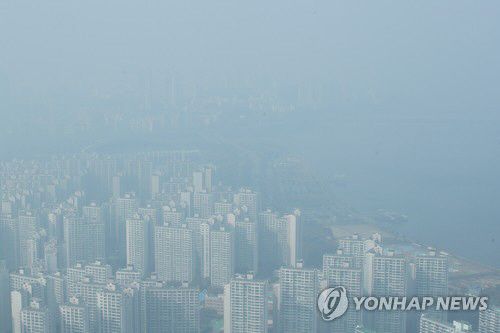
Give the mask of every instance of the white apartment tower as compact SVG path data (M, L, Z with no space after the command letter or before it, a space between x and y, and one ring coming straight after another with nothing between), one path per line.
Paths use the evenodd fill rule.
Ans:
M61 333L90 333L89 327L87 307L76 297L71 297L68 303L59 306L59 308L61 319Z
M425 314L420 317L419 333L461 333L472 332L472 326L465 322L454 321L453 323L449 323L441 320L430 317ZM490 332L497 332L495 331L487 331Z
M500 332L500 307L493 306L483 311L480 311L479 326L479 333Z
M50 333L52 332L50 324L49 312L47 308L41 304L40 300L36 299L32 299L30 303L29 307L21 309L21 333Z
M293 267L298 260L301 259L302 239L302 230L300 218L300 213L281 216L269 210L259 214L258 220L259 266L265 272L269 273L282 266Z
M97 205L94 201L90 205L86 206L83 207L83 216L88 222L93 223L103 223L104 219L104 213L102 207Z
M281 268L279 272L280 281L279 314L279 319L280 332L285 333L317 332L317 315L316 304L319 291L319 282L318 271L314 269L308 269L302 268L302 263L298 262L295 268Z
M351 255L354 259L353 268L363 269L364 266L365 254L367 252L375 246L375 242L370 239L366 240L361 238L357 233L353 235L339 240L339 244L338 248L342 250L344 255Z
M126 220L134 216L138 209L138 202L133 192L127 193L121 198L117 198L115 203L114 220L114 225L112 225L109 232L112 237L113 243L114 248L118 255L126 257Z
M28 242L35 236L37 225L37 220L34 214L28 211L20 214L18 218L18 239L19 259L19 263L20 267L29 267L30 256L31 256L28 250Z
M415 257L415 275L414 279L415 283L415 294L419 297L431 297L448 296L448 257L437 255L435 250L431 250L428 255L419 255ZM426 314L442 321L446 321L447 319L446 311L427 310Z
M132 282L136 281L140 281L143 276L142 272L137 270L134 266L130 265L129 264L126 268L120 269L116 271L115 278L116 283L123 287L123 286L127 286Z
M258 201L258 194L249 189L242 188L238 192L233 195L233 201L235 205L239 208L246 207L247 213L250 218L254 220L257 218L257 213L259 208Z
M64 218L64 237L66 248L65 255L67 267L72 267L78 262L82 261L87 262L93 262L97 260L104 259L105 255L105 231L103 223L90 223L83 218L79 218L74 216L68 216ZM92 243L92 247L88 245Z
M99 322L98 299L98 293L106 289L106 284L93 282L90 278L86 277L79 283L79 287L81 299L87 308L87 316L88 320L89 332L99 332Z
M151 231L153 227L151 218L147 215L141 218L137 213L131 218L126 220L126 241L127 265L130 265L142 272L143 276L149 274L151 270L151 246L150 242L152 233Z
M156 226L155 231L155 255L156 271L160 280L167 281L186 281L190 282L193 280L194 262L193 230L189 229L185 224L180 227L160 226Z
M163 217L163 221L162 223L163 225L176 226L181 226L182 223L184 218L184 214L180 211L179 211L174 207L164 206L162 210Z
M380 248L376 251L372 249L366 254L364 274L364 281L365 289L368 295L377 297L386 296L407 296L407 261L404 256L396 255L393 250L388 250L385 255ZM368 312L365 321L366 326L378 332L393 333L402 333L406 332L406 312L398 310L392 311L376 311Z
M354 257L351 255L344 254L343 250L340 248L337 250L335 254L328 253L323 255L323 272L326 276L327 271L329 268L338 267L345 267L345 264L352 268L354 267Z
M266 295L268 288L267 281L254 280L252 273L246 276L242 275L238 275L227 284L224 288L224 332L231 333L267 333L268 329L268 311Z
M210 254L209 257L210 275L210 279L212 286L222 287L231 280L234 274L234 252L235 246L234 229L230 228L230 226L220 226L219 228L215 227L210 230L209 250Z
M134 289L130 288L122 289L113 284L108 284L105 289L97 292L98 328L100 333L134 333L138 331L139 327L138 328L139 321L137 317L139 314L139 300Z
M336 255L325 255L323 258L323 277L327 282L327 287L332 287L343 286L346 290L349 297L359 297L362 295L363 285L362 281L363 277L362 269L352 268L353 258L351 257L342 255L340 252ZM350 302L347 312L341 317L333 321L326 324L326 326L329 332L354 332L355 328L361 323L361 311L356 311L354 302Z
M194 211L199 214L203 218L207 218L212 216L214 211L214 198L213 194L203 189L202 191L194 193Z
M186 218L187 227L192 230L193 234L193 239L195 258L195 265L197 273L198 274L205 278L209 278L209 262L208 258L209 254L209 233L210 227L213 223L213 218L201 218L198 213L193 216L195 217L190 217Z

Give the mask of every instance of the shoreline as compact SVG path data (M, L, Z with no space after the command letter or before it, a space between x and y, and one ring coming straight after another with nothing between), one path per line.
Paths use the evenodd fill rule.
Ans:
M479 286L482 289L494 286L500 285L500 269L452 253L448 253L437 249L437 252L449 258L450 278L450 291L461 291ZM390 230L388 227L375 223L364 222L362 223L337 223L333 222L329 226L334 239L337 239L357 234L364 238L370 238L373 233L379 233L382 237L382 243L411 257L421 253L427 253L429 248L437 248L435 246L415 242L406 236Z

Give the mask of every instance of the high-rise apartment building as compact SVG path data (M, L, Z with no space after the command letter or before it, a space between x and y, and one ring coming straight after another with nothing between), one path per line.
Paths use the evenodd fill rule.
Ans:
M84 266L85 276L92 278L94 282L99 283L105 283L109 282L112 277L112 268L109 264L105 264L100 260L96 260L95 262L89 263Z
M203 218L207 218L212 216L214 212L214 199L213 194L203 189L202 191L194 193L194 211L199 214Z
M17 268L19 263L19 253L20 249L17 244L18 240L18 225L17 220L10 215L0 215L0 260L5 260L8 268L13 270Z
M258 241L259 245L258 249L259 253L258 260L260 269L269 274L274 270L282 266L289 266L293 267L297 261L301 258L302 239L302 235L300 222L300 218L295 214L281 216L268 210L258 215Z
M229 226L221 226L217 227L213 227L210 231L209 248L209 254L210 280L212 286L222 287L231 280L234 274L234 253L235 246L234 229Z
M243 188L236 192L233 196L233 201L236 206L241 209L242 208L246 209L246 213L251 220L256 220L258 211L259 211L258 194L250 189Z
M365 254L367 252L375 246L375 242L370 239L363 239L357 234L352 235L352 236L340 239L338 248L342 250L343 255L349 255L353 256L354 260L353 264L353 268L363 269L364 266Z
M20 269L16 272L10 273L10 291L20 291L24 290L28 291L30 297L36 298L42 301L42 303L46 301L46 289L47 281L43 274L39 273L32 275L30 271L24 269Z
M60 329L60 315L59 306L65 302L67 296L66 293L66 281L63 275L59 272L55 272L55 273L45 276L46 280L46 303L49 311L51 323L51 327L57 331L61 330Z
M98 326L100 333L134 333L139 331L139 326L140 322L138 318L139 314L139 299L135 290L131 288L125 288L123 289L114 284L108 284L105 288L97 293Z
M319 282L318 271L314 269L306 269L302 267L302 263L298 262L295 268L281 268L279 272L280 283L279 306L279 332L288 333L316 332L317 328L317 315L316 304L319 291Z
M7 333L11 331L11 304L10 293L9 272L6 261L0 260L0 324L0 333Z
M419 297L444 297L448 295L448 257L437 255L435 251L431 249L429 255L419 255L415 257L415 275L414 279L415 295ZM424 312L429 316L444 322L447 320L447 315L446 311L437 311L434 309L429 309Z
M61 333L90 333L89 327L88 314L88 310L87 305L83 304L81 300L75 297L70 297L69 302L65 304L60 305L59 309L60 313L61 321L60 329Z
M362 279L363 277L363 273L361 269L353 268L352 265L353 262L352 257L345 256L340 253L336 255L325 255L323 258L323 277L326 281L328 287L336 287L341 286L345 288L349 297L359 297L362 295L363 285ZM355 328L362 323L361 318L361 312L356 310L354 302L350 302L347 311L343 316L325 324L325 326L329 332L354 332Z
M323 255L323 272L326 276L328 269L336 267L345 267L346 263L349 267L354 268L354 257L351 255L344 254L343 250L339 248L338 248L336 252L337 253L327 253Z
M220 201L215 202L214 207L214 215L220 215L224 217L228 216L226 215L232 213L233 213L233 208L234 210L233 203L229 202L225 199L223 199Z
M31 255L29 249L28 242L35 236L37 227L37 221L36 217L33 212L27 211L20 214L18 218L18 235L19 257L19 263L20 267L29 267L30 263L30 259Z
M366 255L364 273L364 284L367 295L378 297L387 296L407 296L407 260L404 256L396 255L393 250L389 250L385 255L380 247L377 251L371 249ZM375 311L367 312L366 316L365 325L366 326L378 332L393 333L402 333L406 332L406 312L399 310L394 310L390 311Z
M235 271L243 274L251 271L252 272L257 273L258 265L258 255L257 232L257 225L255 221L245 217L243 220L236 220L234 225L235 241Z
M231 333L267 333L268 329L268 315L267 296L268 286L266 281L258 280L254 280L253 275L250 274L246 275L236 275L224 288L224 332Z
M493 306L485 310L479 312L479 333L500 332L500 307L496 306Z
M163 225L176 226L181 226L181 223L182 225L184 219L184 215L182 211L178 211L175 207L164 206L162 211L163 217Z
M83 216L86 221L90 223L103 223L104 221L104 212L102 207L98 205L94 202L93 202L89 204L91 205L85 206L83 208Z
M122 197L116 199L115 206L113 224L110 230L110 236L111 234L110 240L113 244L112 248L113 248L116 253L119 257L126 258L126 220L132 217L137 213L138 207L138 200L135 196L135 193L131 192L126 194Z
M207 166L203 166L198 170L193 172L192 177L192 182L194 190L195 193L204 191L205 189L208 193L211 189L212 185L212 170L211 168Z
M136 281L140 281L143 276L143 273L135 268L134 266L130 265L129 264L126 268L120 269L116 271L115 278L116 283L123 287L124 286L128 286L131 282Z
M208 258L209 254L209 231L210 227L214 222L212 218L201 218L198 213L193 216L186 218L186 223L189 229L191 229L193 233L193 241L195 253L195 266L197 274L205 278L209 278L209 262Z
M200 318L199 295L199 290L196 288L189 288L185 282L181 287L168 287L161 284L154 286L146 287L144 291L145 309L146 319L145 317L146 332L151 333L197 333L200 331L199 322Z
M152 231L154 227L153 222L148 215L141 217L136 213L133 217L126 220L127 264L142 272L143 275L147 275L151 272L152 255L151 251L153 250L152 244Z
M458 321L453 321L453 323L449 323L432 317L425 314L421 316L419 327L419 333L461 333L472 332L472 327L469 323ZM487 331L490 332L495 332L493 331Z
M78 289L81 293L79 295L84 304L85 304L88 318L88 324L90 332L99 332L99 323L98 300L98 293L104 290L107 284L94 282L91 278L86 277L78 283L79 285Z
M138 215L143 217L144 218L148 217L151 221L151 223L153 226L159 223L159 218L158 209L155 207L150 203L149 203L145 205L147 206L145 207L139 207L138 210Z
M21 311L21 333L51 333L52 331L50 324L49 312L47 307L43 305L41 301L37 299L32 299L28 307L24 307Z
M64 239L66 247L65 256L65 260L67 267L71 267L80 262L93 262L97 260L101 260L105 258L105 231L103 223L90 223L83 218L72 216L68 216L64 218ZM92 243L92 247L88 245Z
M155 255L156 271L160 280L167 281L186 281L190 282L193 280L194 262L193 230L189 229L185 224L180 227L160 226L155 226Z

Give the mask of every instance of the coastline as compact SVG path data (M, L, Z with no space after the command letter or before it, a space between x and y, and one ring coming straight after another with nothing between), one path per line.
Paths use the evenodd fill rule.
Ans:
M449 257L450 277L450 292L462 292L473 293L476 288L482 289L500 286L500 269L460 256L450 253L442 252L437 248L438 253ZM433 246L414 242L406 236L390 230L390 227L374 223L366 223L331 223L330 229L335 239L347 237L353 234L358 234L364 238L370 238L373 233L377 233L381 234L383 243L388 247L392 248L405 254L411 256L427 253L429 248L436 248Z

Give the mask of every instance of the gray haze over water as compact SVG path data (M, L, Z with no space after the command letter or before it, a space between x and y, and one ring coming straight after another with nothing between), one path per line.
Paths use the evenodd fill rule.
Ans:
M344 121L332 126L330 141L315 140L317 148L325 151L324 155L315 155L324 175L345 175L345 182L335 187L337 195L358 209L372 214L379 209L398 212L409 217L408 222L391 227L414 240L498 267L500 263L498 256L500 249L500 204L500 122L468 122L451 120L444 122L420 121L368 121L362 122Z
M339 196L361 211L393 210L409 216L409 223L401 226L401 232L423 242L500 267L500 62L500 3L496 1L383 2L367 1L146 1L142 2L120 1L2 1L0 9L0 151L5 157L13 145L28 149L35 142L60 142L78 134L60 129L66 124L84 119L99 126L101 113L110 111L123 114L175 112L183 104L212 97L238 101L223 112L239 114L238 103L263 95L280 105L294 105L295 112L278 116L294 120L263 126L273 113L264 109L248 120L255 136L289 142L290 148L299 152L326 178L346 174L346 185L335 187ZM179 77L183 88L176 102L168 101L171 77ZM83 145L106 139L102 131L95 133L91 129L79 142ZM216 122L220 128L235 126L222 117Z

